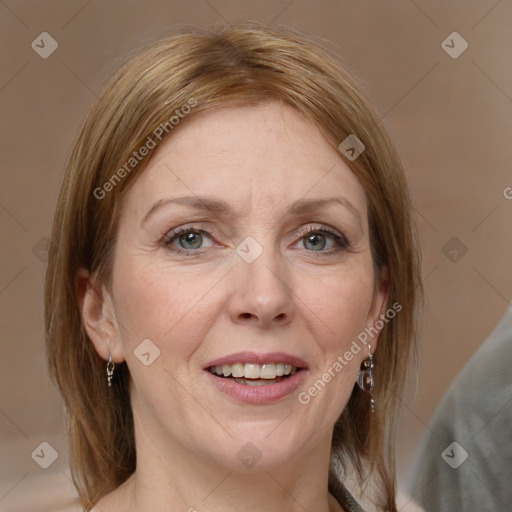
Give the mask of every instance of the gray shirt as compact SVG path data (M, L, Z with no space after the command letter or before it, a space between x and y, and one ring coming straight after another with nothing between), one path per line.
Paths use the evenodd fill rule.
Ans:
M512 506L512 326L512 308L509 308L495 329L458 375L439 405L417 456L412 495L428 512L512 512Z

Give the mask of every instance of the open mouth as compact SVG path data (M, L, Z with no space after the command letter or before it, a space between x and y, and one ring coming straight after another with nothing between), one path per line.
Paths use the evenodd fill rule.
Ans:
M263 364L247 363L236 363L232 365L211 366L207 369L214 375L221 378L231 380L239 384L250 386L261 386L281 383L303 369L292 365L283 363L267 363Z

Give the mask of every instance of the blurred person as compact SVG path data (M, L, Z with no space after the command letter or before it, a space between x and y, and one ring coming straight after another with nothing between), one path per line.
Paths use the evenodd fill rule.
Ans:
M416 458L412 494L427 511L444 512L474 511L483 512L509 512L512 508L512 487L510 483L510 473L512 466L512 446L511 442L512 420L512 308L509 308L493 331L461 371L449 388L437 409Z

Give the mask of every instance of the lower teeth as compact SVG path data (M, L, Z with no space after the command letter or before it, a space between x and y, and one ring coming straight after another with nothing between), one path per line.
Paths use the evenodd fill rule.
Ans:
M253 379L237 378L233 378L233 379L236 383L251 386L258 386L275 384L280 382L284 379L281 377L279 377L275 379Z

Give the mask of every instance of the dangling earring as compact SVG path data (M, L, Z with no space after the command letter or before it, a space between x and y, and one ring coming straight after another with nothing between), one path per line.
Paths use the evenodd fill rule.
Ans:
M373 357L371 350L371 345L368 345L369 349L369 355L367 359L362 362L360 372L359 370L357 381L358 384L361 389L370 393L370 407L373 414L375 411L375 400L373 397L374 384L373 369L374 368Z
M108 387L112 387L112 378L114 373L115 365L116 367L109 350L108 354L109 358L107 363L106 366L107 377Z

